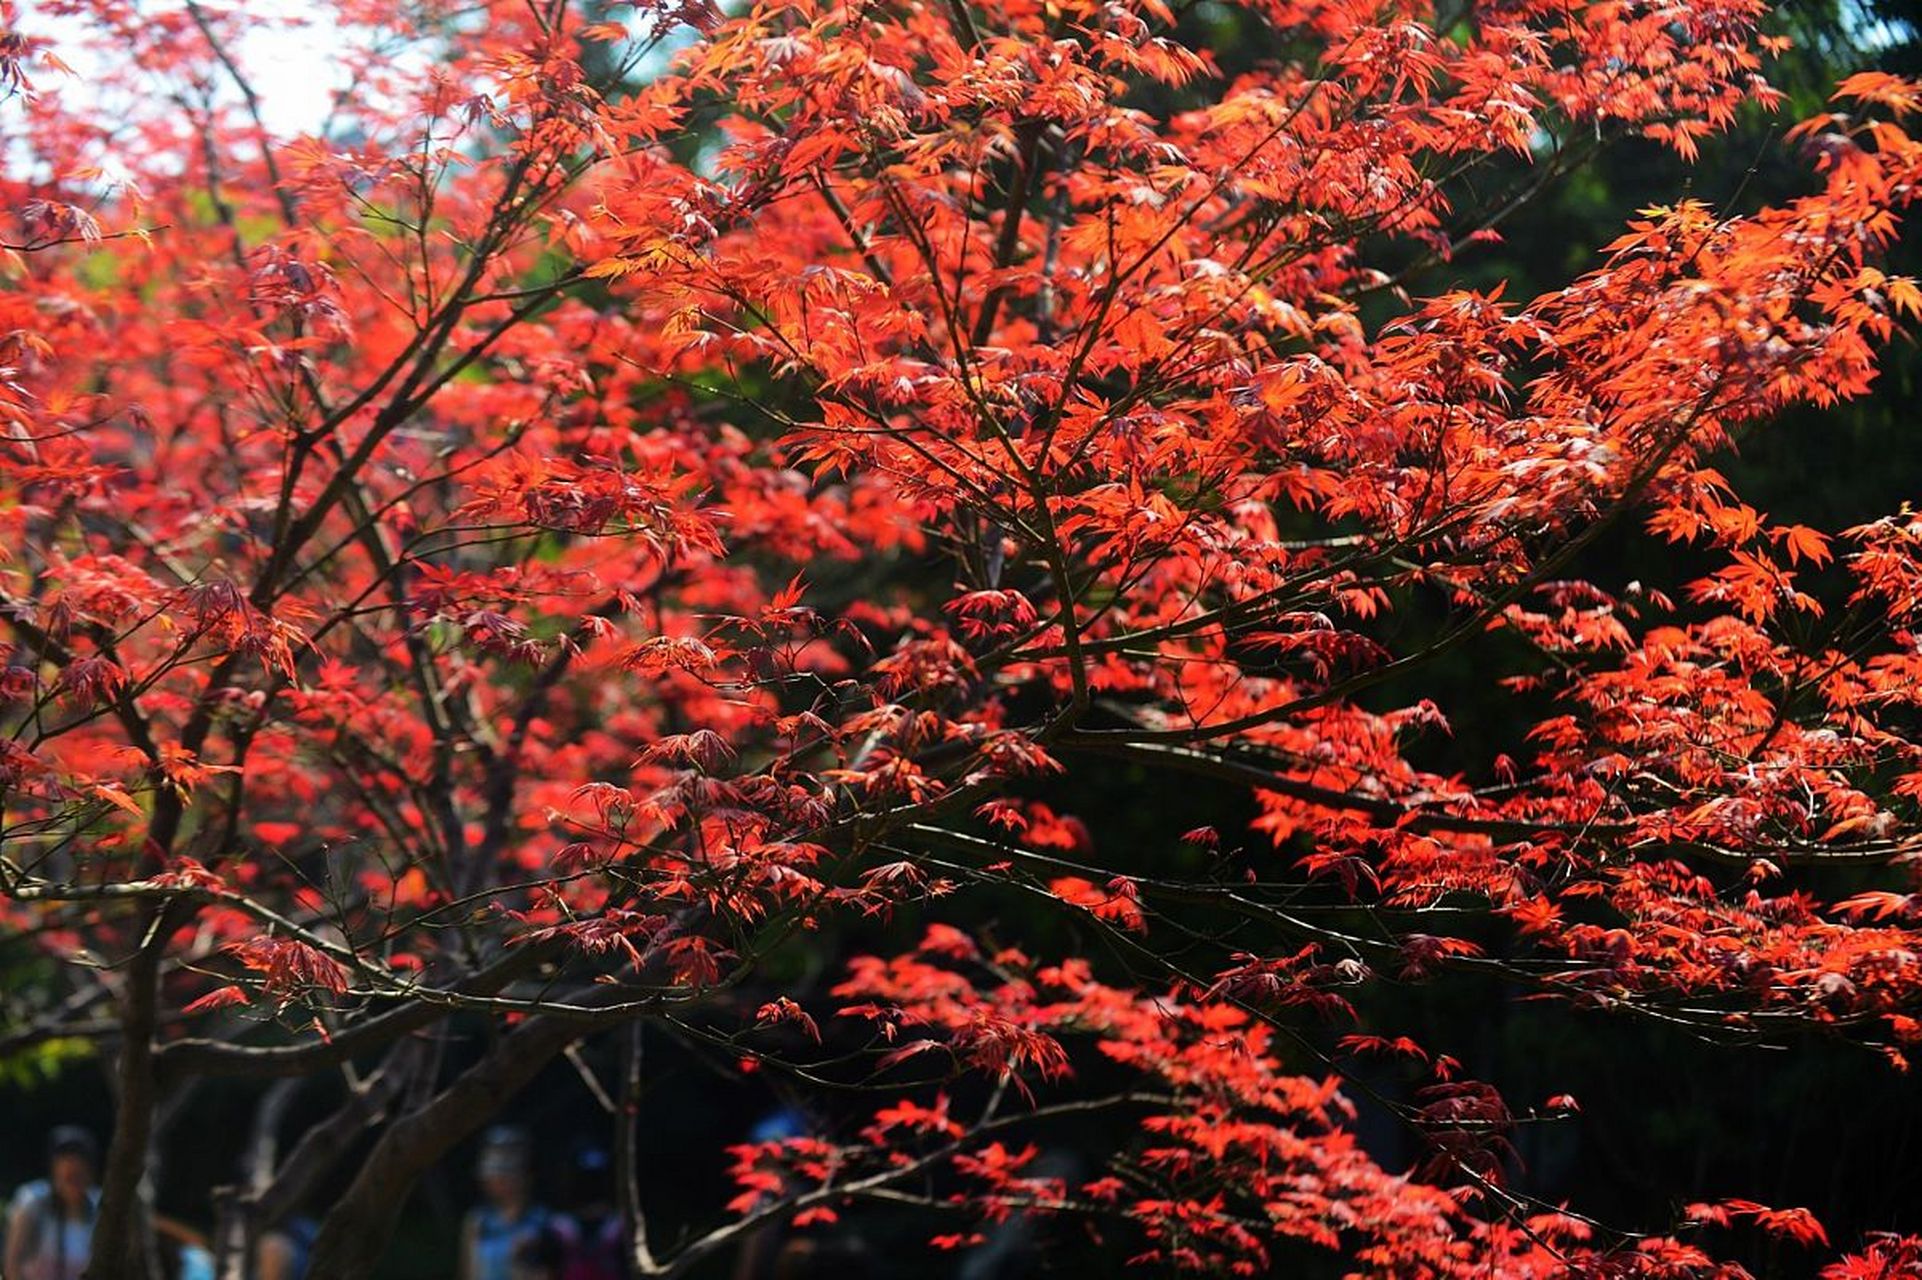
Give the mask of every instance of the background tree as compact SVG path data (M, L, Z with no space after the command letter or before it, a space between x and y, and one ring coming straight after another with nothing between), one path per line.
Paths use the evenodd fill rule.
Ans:
M1748 108L1771 106L1760 6L1249 4L1259 58L1195 37L1192 16L1143 4L684 7L338 6L347 89L323 135L274 137L245 62L246 10L73 4L114 49L83 95L63 92L59 49L8 36L7 496L6 922L36 955L6 1045L100 1043L112 1053L115 1100L95 1274L148 1270L142 1187L204 1081L328 1081L334 1109L277 1146L299 1084L261 1090L247 1177L223 1199L223 1264L236 1275L259 1234L333 1178L314 1273L368 1275L420 1179L556 1061L601 1043L636 1271L689 1272L776 1223L808 1230L891 1210L953 1249L1012 1214L1093 1230L1073 1247L1168 1267L1255 1273L1299 1249L1375 1273L1735 1275L1744 1231L1797 1251L1827 1243L1814 1215L1706 1184L1627 1222L1542 1200L1511 1158L1523 1130L1581 1123L1559 1087L1513 1100L1410 1028L1408 985L1447 975L1492 1008L1520 996L1573 1005L1598 1043L1648 1024L1748 1047L1820 1036L1878 1048L1897 1070L1918 1035L1914 854L1922 526L1906 508L1832 529L1770 518L1719 471L1732 444L1773 417L1866 392L1874 348L1922 298L1886 261L1922 157L1902 128L1919 90L1866 72L1788 136L1810 168L1803 190L1743 214L1688 200L1641 214L1567 284L1410 294L1620 139L1692 157ZM784 1081L813 1106L813 1132L734 1147L731 1215L666 1235L644 1199L636 1132L652 1090L644 1035ZM1868 1240L1834 1275L1900 1274L1916 1245ZM1505 695L1439 700L1425 682L1466 662ZM1107 822L1117 783L1157 789L1155 824ZM1627 582L1608 539L1673 548ZM1364 1106L1401 1136L1365 1142Z

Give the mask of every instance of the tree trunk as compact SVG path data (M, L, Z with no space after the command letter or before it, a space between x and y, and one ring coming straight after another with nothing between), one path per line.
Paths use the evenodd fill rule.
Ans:
M147 1280L149 1255L142 1192L150 1151L157 1092L153 1069L153 1044L157 1018L159 972L174 913L164 906L146 914L142 942L127 966L121 1013L122 1041L117 1072L116 1120L101 1179L101 1197L86 1280Z
M587 1029L581 1021L544 1015L532 1018L504 1037L480 1060L424 1106L396 1121L379 1139L351 1186L325 1217L315 1245L307 1280L366 1280L383 1254L418 1178L496 1114L501 1106Z

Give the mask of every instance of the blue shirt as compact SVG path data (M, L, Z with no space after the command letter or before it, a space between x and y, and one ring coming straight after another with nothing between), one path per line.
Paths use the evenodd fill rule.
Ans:
M538 1206L527 1206L517 1219L510 1221L491 1205L475 1210L476 1227L473 1236L473 1269L468 1280L512 1280L515 1250L524 1242L533 1239L549 1224L548 1210Z
M23 1185L14 1197L8 1216L9 1222L24 1212L27 1235L25 1270L16 1280L78 1280L90 1261L91 1239L98 1208L99 1192L91 1191L84 1215L75 1219L60 1212L50 1183L43 1179Z

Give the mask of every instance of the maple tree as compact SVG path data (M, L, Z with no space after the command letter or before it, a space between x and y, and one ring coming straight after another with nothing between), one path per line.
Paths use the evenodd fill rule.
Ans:
M1876 1046L1899 1071L1921 1036L1922 514L1827 530L1771 522L1715 470L1734 440L1785 407L1856 396L1922 293L1884 261L1922 170L1918 86L1864 72L1789 137L1810 159L1808 195L1745 215L1688 201L1645 212L1574 281L1536 298L1407 292L1415 274L1496 235L1509 210L1613 137L1650 137L1686 156L1748 106L1773 107L1757 0L1431 5L1399 0L1246 0L1277 56L1230 79L1161 0L619 5L338 1L327 8L349 82L320 133L277 135L242 55L249 29L291 19L206 3L50 2L103 43L83 93L68 50L2 9L8 205L0 309L5 665L0 923L51 961L53 980L10 998L6 1047L91 1037L112 1050L118 1095L92 1274L144 1273L143 1184L159 1108L190 1080L296 1079L359 1065L346 1102L227 1204L226 1265L351 1153L351 1182L324 1217L314 1275L368 1275L417 1180L578 1041L649 1025L866 1108L840 1130L735 1147L736 1201L670 1244L629 1204L634 1270L679 1275L773 1221L824 1230L858 1207L940 1213L947 1248L1016 1213L1092 1219L1146 1265L1258 1275L1284 1243L1325 1247L1365 1274L1741 1276L1716 1250L1742 1231L1783 1236L1834 1277L1911 1274L1915 1239L1837 1242L1809 1212L1710 1187L1668 1223L1603 1223L1528 1196L1507 1175L1516 1126L1574 1117L1579 1099L1514 1100L1354 1005L1372 985L1477 971L1523 994L1741 1042L1826 1034ZM1469 648L1532 720L1512 757L1455 759L1448 706L1402 695L1427 665ZM1197 811L1183 841L1140 850L1081 807L1117 769L1173 789L1201 780L1248 796L1252 822ZM1705 560L1704 573L1653 586L1586 580L1583 553L1625 524ZM1064 1180L1035 1163L1049 1124L1097 1112L1127 1118L1130 1138L1097 1176ZM1102 947L1053 955L985 925L997 900L1045 906ZM1385 1167L1354 1135L1360 1106L1384 1108L1424 1146L1413 1168ZM1485 207L1456 207L1461 178L1522 157L1532 177ZM499 1030L471 1062L450 1065L432 1032L462 1017ZM770 958L825 950L828 982L783 990ZM858 929L878 921L919 940L870 954ZM1381 1091L1355 1065L1397 1063L1408 1088ZM630 1052L628 1113L647 1081Z

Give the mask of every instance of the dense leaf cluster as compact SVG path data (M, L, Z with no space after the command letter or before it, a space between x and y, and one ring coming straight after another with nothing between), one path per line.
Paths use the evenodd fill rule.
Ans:
M99 0L70 4L116 51L83 95L51 43L13 34L0 47L11 219L0 267L0 611L6 621L0 924L44 956L51 978L9 999L5 1049L94 1038L114 1051L119 1095L98 1231L97 1275L140 1274L143 1178L157 1114L191 1081L359 1072L340 1112L233 1198L219 1243L233 1257L355 1152L317 1241L316 1275L367 1275L417 1179L579 1041L641 1024L859 1108L822 1132L735 1147L736 1199L673 1241L628 1206L635 1271L679 1275L773 1221L821 1231L874 1205L943 1216L936 1243L962 1249L1011 1215L1086 1220L1145 1265L1252 1275L1308 1245L1368 1275L1738 1277L1724 1242L1754 1230L1826 1259L1821 1222L1714 1186L1667 1221L1603 1224L1510 1184L1518 1130L1572 1119L1580 1099L1515 1100L1367 1010L1379 987L1468 972L1528 995L1742 1042L1849 1036L1902 1069L1922 1037L1922 517L1907 508L1838 529L1771 520L1727 479L1729 446L1783 412L1859 397L1922 293L1888 258L1922 172L1915 83L1865 71L1788 134L1810 167L1806 193L1745 214L1689 199L1642 212L1579 274L1536 295L1407 292L1610 141L1654 142L1686 160L1746 110L1774 106L1760 0L1497 0L1460 13L1410 0L1247 0L1233 10L1275 56L1229 65L1160 0L705 4L336 4L347 89L323 134L276 137L240 52L260 14ZM1168 789L1228 788L1248 818L1197 810L1165 847L1114 848L1079 811L1120 768ZM1645 585L1584 577L1584 553L1625 529L1705 567ZM1064 1178L1038 1158L1052 1123L1125 1117L1103 1169ZM1456 706L1400 693L1464 653L1504 692ZM1831 1277L1905 1274L1913 1239L1841 1242ZM1399 1168L1357 1136L1357 1107L1385 1109L1420 1152ZM1462 713L1521 722L1507 755L1449 749ZM496 1028L484 1051L449 1063L438 1033L464 1018ZM1035 903L1066 930L997 937L1005 902ZM1527 180L1481 208L1460 195L1518 169ZM630 1053L625 1115L649 1087Z

